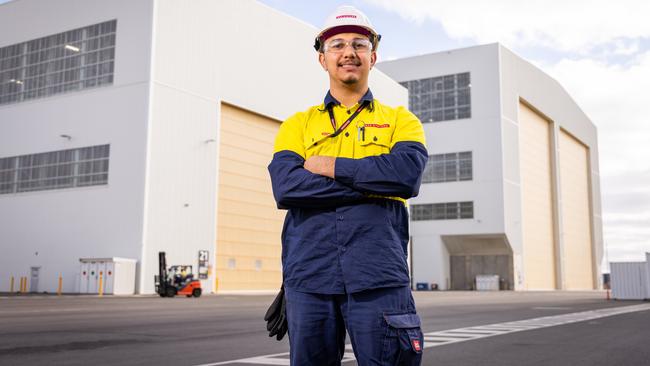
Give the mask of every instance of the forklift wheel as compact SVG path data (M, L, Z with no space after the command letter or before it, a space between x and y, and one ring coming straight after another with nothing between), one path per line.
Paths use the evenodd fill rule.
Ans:
M166 293L166 297L174 297L176 294L176 289L172 287L168 288L167 287Z
M197 297L197 298L201 296L202 290L199 288L195 288L192 292L192 296Z

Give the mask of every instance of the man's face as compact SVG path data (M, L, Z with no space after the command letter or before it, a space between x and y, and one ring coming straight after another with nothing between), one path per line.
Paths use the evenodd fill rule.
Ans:
M353 41L358 40L365 42L369 41L367 37L361 34L353 33L340 33L331 37L324 42L323 52L319 53L319 60L322 66L329 74L331 81L338 82L348 85L353 85L359 83L367 83L369 72L376 62L376 54L374 50L355 50L353 47ZM338 44L339 47L343 43L343 49L335 49L328 46Z

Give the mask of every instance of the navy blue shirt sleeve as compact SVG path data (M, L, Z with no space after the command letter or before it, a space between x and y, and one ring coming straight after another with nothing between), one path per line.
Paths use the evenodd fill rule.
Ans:
M422 143L411 141L402 141L395 144L390 153L358 159L342 158L337 158L335 165L335 180L363 193L400 197L406 199L417 196L421 182L422 175L428 158L427 151Z
M273 194L279 208L283 209L296 208L321 208L334 207L364 199L364 194L333 179L312 173L304 169L304 159L294 152L287 150L275 152L271 162L268 167L271 178Z

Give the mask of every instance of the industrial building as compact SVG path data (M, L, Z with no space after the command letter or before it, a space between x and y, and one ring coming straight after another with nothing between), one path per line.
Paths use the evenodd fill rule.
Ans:
M597 133L596 127L558 82L533 65L499 44L491 44L383 62L377 67L409 89L409 107L422 120L426 131L429 159L419 196L411 200L412 272L413 283L434 284L441 289L465 290L475 288L475 277L482 275L499 275L499 288L519 290L585 290L602 288L601 270L603 250Z
M55 1L17 0L0 5L0 251L0 292L11 290L11 277L17 292L20 278L27 278L26 291L56 293L60 276L64 293L98 288L87 281L97 281L107 264L84 271L95 278L82 280L81 260L120 258L137 260L135 289L139 293L153 293L159 251L166 251L168 264L193 265L196 274L201 252L207 276L203 281L204 292L277 290L281 284L280 237L284 212L276 209L266 168L271 159L274 137L282 119L322 101L328 89L327 75L320 67L312 46L316 28L255 1L61 0ZM377 70L370 78L374 96L388 104L406 105L407 90Z
M267 171L275 135L283 119L322 101L329 85L312 46L316 28L255 1L65 0L56 1L18 0L0 5L0 251L0 292L18 289L18 278L28 278L21 286L32 292L57 292L60 277L63 292L94 292L99 272L113 262L135 260L135 293L153 293L159 251L166 251L168 264L193 265L196 273L204 269L203 292L276 290L281 283L280 238L284 213L276 208ZM504 288L519 290L599 288L602 249L596 128L556 81L498 44L383 62L371 74L372 95L388 105L408 105L424 121L430 158L419 197L411 200L411 264L414 283L437 283L441 289L471 289L476 275L499 274ZM93 259L109 261L93 268Z

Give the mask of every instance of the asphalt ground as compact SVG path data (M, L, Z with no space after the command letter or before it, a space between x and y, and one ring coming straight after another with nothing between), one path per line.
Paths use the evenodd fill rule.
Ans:
M160 298L153 296L118 297L108 296L0 296L0 365L203 365L217 363L236 365L265 364L284 364L289 347L287 338L280 342L268 337L262 317L274 296L215 295L198 298ZM604 292L414 292L424 332L433 337L449 330L498 324L504 333L481 338L438 344L425 340L423 365L572 365L650 365L650 303L631 301L606 301ZM543 319L527 327L514 332L506 331L503 324L527 319ZM594 314L600 311L631 311L621 314L586 318L583 314ZM565 324L549 325L558 315ZM572 319L568 323L562 314L579 314L568 316ZM344 365L356 365L354 360Z

